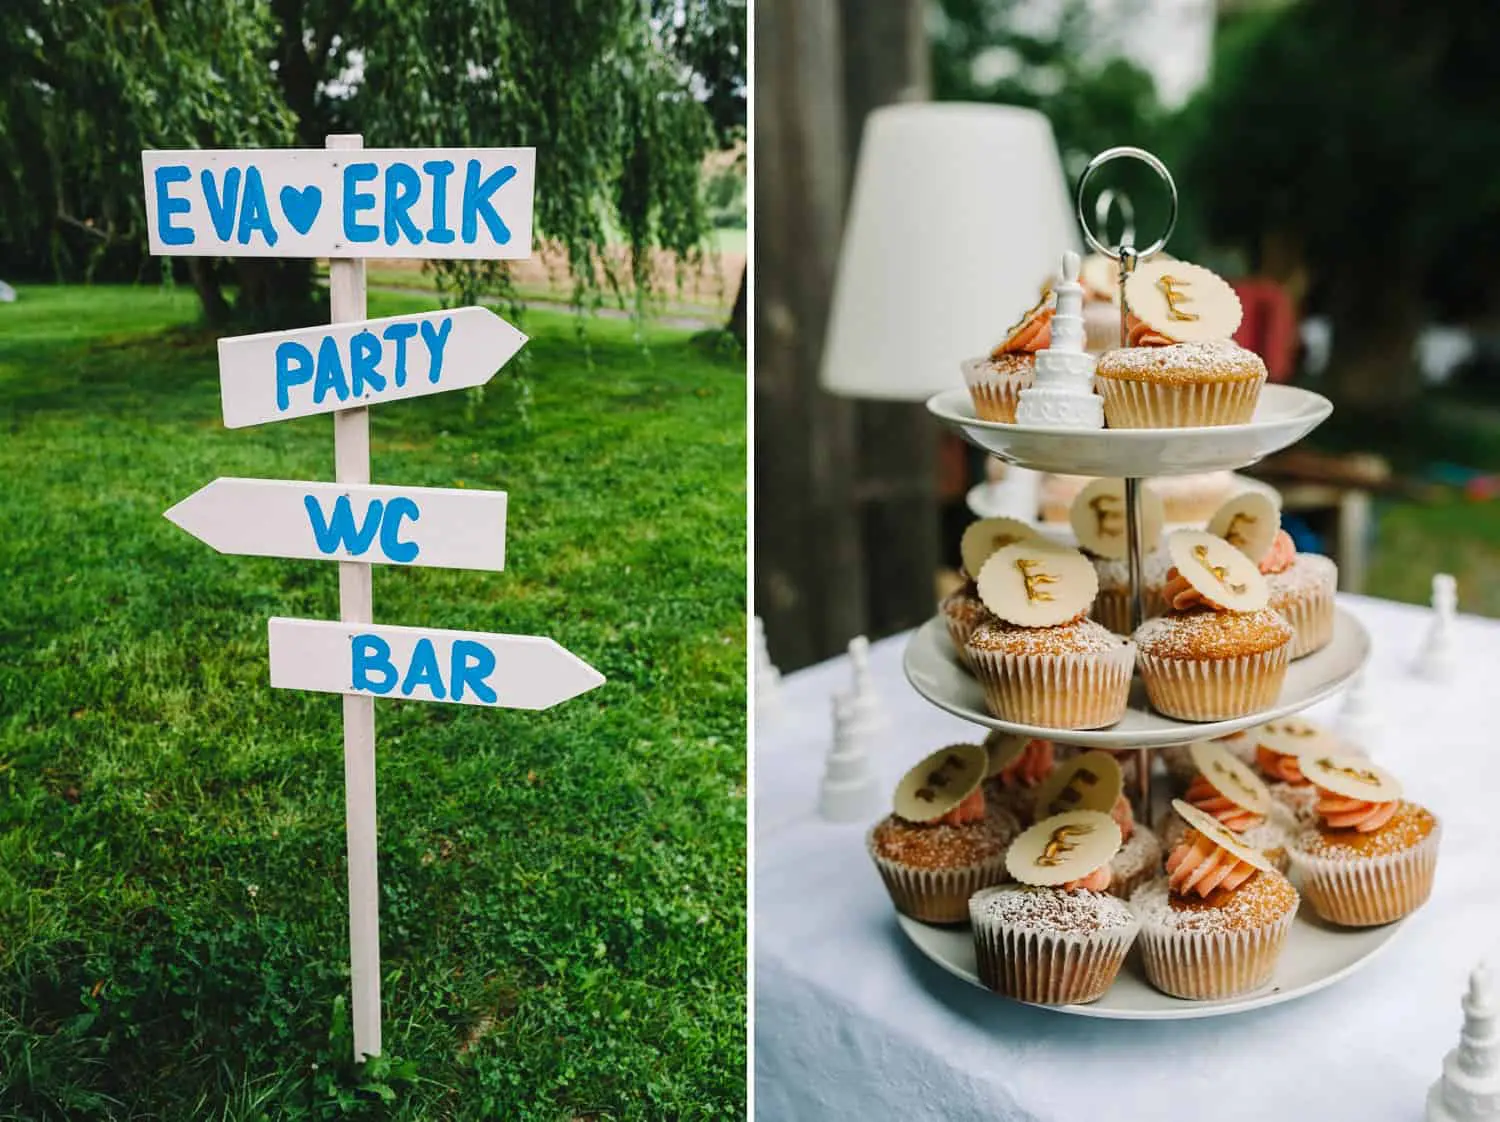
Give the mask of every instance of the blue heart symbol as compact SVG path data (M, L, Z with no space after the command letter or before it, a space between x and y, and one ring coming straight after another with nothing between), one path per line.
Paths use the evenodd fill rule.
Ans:
M299 191L291 187L283 187L278 195L283 213L290 224L300 234L305 235L314 223L321 208L322 194L317 186L309 186Z

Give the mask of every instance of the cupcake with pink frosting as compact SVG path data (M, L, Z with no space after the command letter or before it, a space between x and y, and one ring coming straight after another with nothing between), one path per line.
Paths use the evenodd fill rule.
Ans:
M1016 883L980 891L969 900L969 914L974 936L979 978L986 987L1018 1000L1037 1004L1060 1005L1093 1002L1111 986L1140 928L1127 903L1107 891L1111 881L1110 863L1121 844L1120 828L1108 814L1081 809L1044 818L1018 836L1007 851L1006 868Z
M994 729L983 742L989 756L989 769L984 785L985 797L991 804L1011 812L1025 825L1032 821L1035 798L1038 787L1052 774L1056 762L1053 742Z
M1339 926L1375 926L1401 919L1421 906L1431 893L1441 834L1439 822L1429 810L1403 799L1401 785L1393 775L1361 757L1308 755L1299 760L1302 773L1318 791L1317 821L1294 839L1290 854L1308 900L1320 917Z
M1146 975L1152 985L1170 995L1191 1000L1219 1000L1253 992L1270 982L1300 902L1296 890L1262 853L1210 815L1179 799L1172 806L1188 828L1166 858L1166 876L1145 884L1132 895L1129 904L1141 923L1140 942Z
M1298 552L1289 534L1284 530L1279 530L1269 550L1259 562L1260 571L1266 576L1270 594L1269 606L1289 622L1295 631L1290 658L1297 659L1321 649L1331 641L1333 633L1337 567L1331 559L1322 555Z
M963 361L960 366L977 415L981 420L1014 423L1021 392L1035 383L1036 353L1050 347L1052 322L1055 312L1055 298L1047 291L1037 305L1032 308L1007 332L1006 336L988 355Z
M1339 739L1300 717L1282 717L1251 730L1255 766L1265 781L1273 799L1288 810L1302 826L1316 823L1315 806L1319 797L1318 791L1304 775L1300 765L1301 756L1308 754L1327 756L1346 754L1350 751Z

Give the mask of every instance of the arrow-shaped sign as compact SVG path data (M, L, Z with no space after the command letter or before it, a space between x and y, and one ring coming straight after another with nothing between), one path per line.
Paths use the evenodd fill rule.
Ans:
M274 618L269 621L271 685L277 688L533 710L546 709L603 684L603 675L549 638L343 622Z
M224 425L235 428L484 385L525 343L528 337L488 309L476 306L287 331L221 338L218 347Z
M215 480L168 510L164 517L223 554L347 561L498 571L504 568L507 493L458 489L314 483L225 477Z

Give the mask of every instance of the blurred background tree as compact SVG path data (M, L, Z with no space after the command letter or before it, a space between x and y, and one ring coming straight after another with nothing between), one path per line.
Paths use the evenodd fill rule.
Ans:
M0 165L0 254L22 276L131 279L156 266L146 257L139 150L178 147L321 146L330 132L362 132L368 146L536 145L545 155L536 198L537 235L562 247L578 299L625 287L606 246L623 242L630 290L638 303L651 291L653 247L695 261L709 226L700 177L703 158L744 113L742 5L723 0L691 6L657 0L606 0L563 6L543 0L486 0L454 5L436 0L269 0L231 5L195 0L93 0L62 4L41 0L11 0L0 17ZM324 314L309 261L191 259L186 265L210 323L238 319L261 327L306 322ZM504 266L450 269L444 278L464 296L506 286Z

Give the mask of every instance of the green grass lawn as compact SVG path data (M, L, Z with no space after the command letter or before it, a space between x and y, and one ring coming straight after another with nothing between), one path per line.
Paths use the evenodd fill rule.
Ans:
M505 489L511 497L505 573L376 567L375 612L381 622L549 635L609 676L606 686L542 714L390 701L377 706L385 1059L358 1070L350 1063L340 698L268 688L267 617L337 618L336 565L221 556L165 521L162 511L219 475L331 479L331 420L324 416L230 432L221 427L213 336L199 329L190 292L32 287L0 312L0 573L0 1018L0 1119L653 1119L743 1117L745 1065L745 382L741 359L716 356L685 335L598 321L529 314L530 428L516 421L516 395L494 388L475 410L462 393L391 403L372 414L374 481ZM422 298L371 297L372 316L430 307Z

